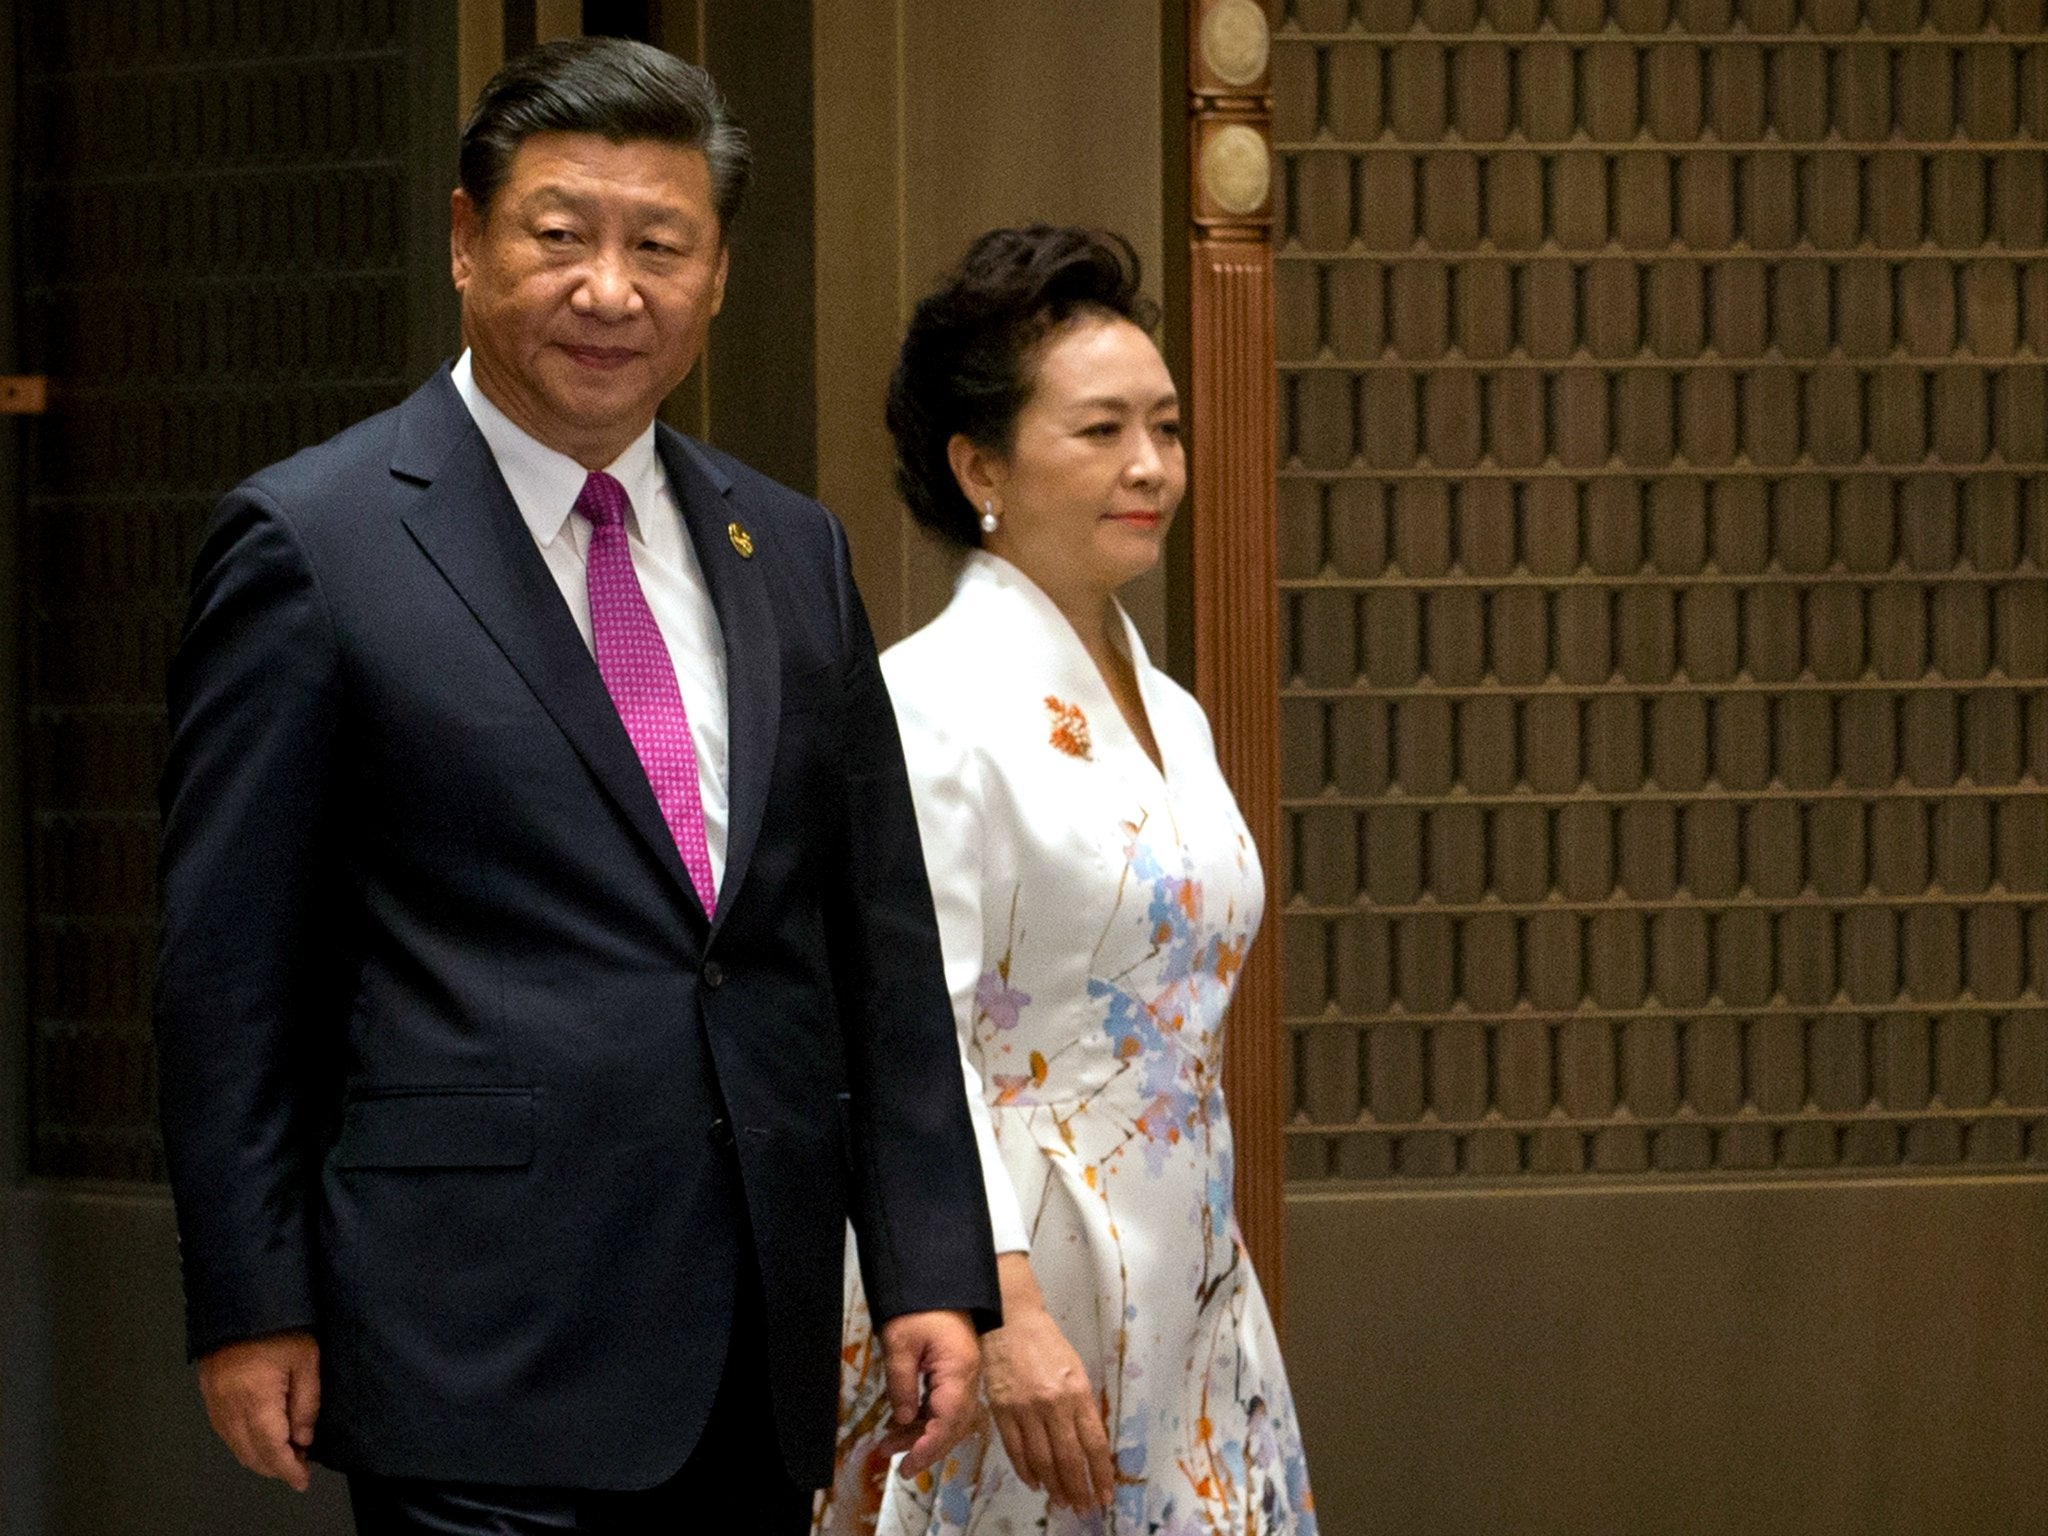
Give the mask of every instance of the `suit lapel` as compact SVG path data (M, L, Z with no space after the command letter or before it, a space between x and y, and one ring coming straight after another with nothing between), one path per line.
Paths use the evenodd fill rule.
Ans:
M402 517L412 536L515 668L622 815L671 876L695 914L704 913L640 763L587 648L486 444L444 370L403 406L392 471L426 485L420 501Z
M657 428L657 445L718 616L725 650L728 711L728 827L726 856L713 932L730 911L762 829L776 749L780 714L780 642L764 571L767 559L742 557L729 530L733 523L745 524L743 499L729 478L692 444L664 426Z

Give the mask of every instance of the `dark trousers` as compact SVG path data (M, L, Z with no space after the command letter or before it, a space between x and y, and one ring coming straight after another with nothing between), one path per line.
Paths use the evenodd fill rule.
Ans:
M601 1536L692 1536L699 1532L729 1536L800 1536L809 1529L813 1490L796 1486L782 1466L768 1391L762 1310L757 1281L745 1286L719 1390L702 1437L679 1472L656 1488L627 1492L478 1485L350 1475L350 1494L358 1536L557 1536L562 1533L597 1533Z

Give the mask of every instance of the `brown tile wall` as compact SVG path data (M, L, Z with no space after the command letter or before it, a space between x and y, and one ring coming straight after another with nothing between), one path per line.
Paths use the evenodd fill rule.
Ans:
M1273 63L1280 178L1282 726L1288 844L1277 863L1296 1074L1289 1175L1300 1181L2048 1164L2048 125L2048 55L2040 3L1639 0L1297 0L1281 10Z

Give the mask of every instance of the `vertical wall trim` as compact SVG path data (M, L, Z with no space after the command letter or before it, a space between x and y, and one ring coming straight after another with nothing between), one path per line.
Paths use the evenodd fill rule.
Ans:
M883 425L883 394L900 338L905 293L904 69L902 0L815 0L812 33L814 93L812 174L816 250L830 256L813 262L814 400L818 497L843 520L851 546L855 577L881 642L886 645L907 631L908 523L892 485L893 448Z
M450 197L458 179L459 128L474 97L462 97L470 67L465 12L423 5L408 15L409 85L411 130L408 136L408 229L405 258L408 271L405 362L408 387L424 382L443 363L461 350L459 302L452 283L449 248Z
M1222 765L1268 869L1269 896L1287 885L1276 869L1280 857L1274 300L1271 228L1267 17L1254 0L1202 0L1188 11L1191 157L1190 396L1195 691L1211 720ZM1236 1189L1239 1223L1277 1319L1283 1310L1283 1032L1281 1028L1278 901L1269 899L1265 930L1242 974L1230 1022L1225 1071L1237 1150Z
M664 0L654 8L651 40L678 57L701 65L704 59L707 24L705 0ZM703 358L665 402L659 415L673 428L701 439L709 436L708 356Z
M729 233L732 264L722 312L712 327L706 353L709 438L720 448L790 487L814 495L818 482L815 325L817 242L814 46L812 0L780 0L768 7L751 0L715 0L709 7L703 60L749 135L756 161L746 209Z
M1161 0L1161 265L1157 286L1164 313L1158 341L1182 398L1190 398L1191 340L1190 251L1176 233L1192 228L1191 178L1188 138L1189 101L1186 86L1191 65L1189 9L1198 0ZM1192 604L1191 517L1178 517L1170 527L1164 553L1165 605L1165 654L1154 659L1191 692L1194 686L1194 616Z
M909 247L909 120L906 0L895 0L893 11L895 181L896 203L895 239L897 286L897 335L905 331L914 306ZM913 538L907 535L896 540L897 567L896 608L890 624L896 633L907 633L913 625L910 594L913 589L912 553Z
M28 953L26 920L28 889L25 786L27 768L21 668L22 611L21 504L25 448L35 417L0 417L0 1187L15 1181L26 1168L28 1019L26 973ZM22 18L10 0L0 0L0 78L8 105L0 108L0 255L0 372L28 371L31 360L20 355L17 318L21 295L13 253L18 222L16 129L20 96L16 36ZM55 371L56 359L33 358L35 368Z
M537 0L503 0L502 51L504 59L516 57L528 51L539 41L537 9Z

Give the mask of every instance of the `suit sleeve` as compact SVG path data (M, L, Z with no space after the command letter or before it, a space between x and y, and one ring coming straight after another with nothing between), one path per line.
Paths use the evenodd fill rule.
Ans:
M935 702L897 694L895 706L937 920L967 1093L997 1252L1029 1251L1030 1241L1015 1190L999 1148L972 1042L980 981L984 972L983 855L989 831L984 822L979 765L926 705Z
M190 1353L195 1357L232 1341L314 1324L308 1219L318 1108L309 1090L319 1045L318 1015L332 1011L331 939L318 908L334 891L335 867L329 818L340 695L340 662L333 627L301 543L280 508L246 485L222 502L199 554L183 643L170 671L170 748L161 787L160 932L154 1017L163 1133L178 1217Z
M854 1227L868 1302L877 1323L911 1311L967 1309L983 1329L1000 1325L1000 1304L989 1215L975 1133L961 1070L936 923L899 737L864 609L853 583L844 536L835 519L831 524L841 644L841 727L846 776L841 850L828 932L851 1090Z

